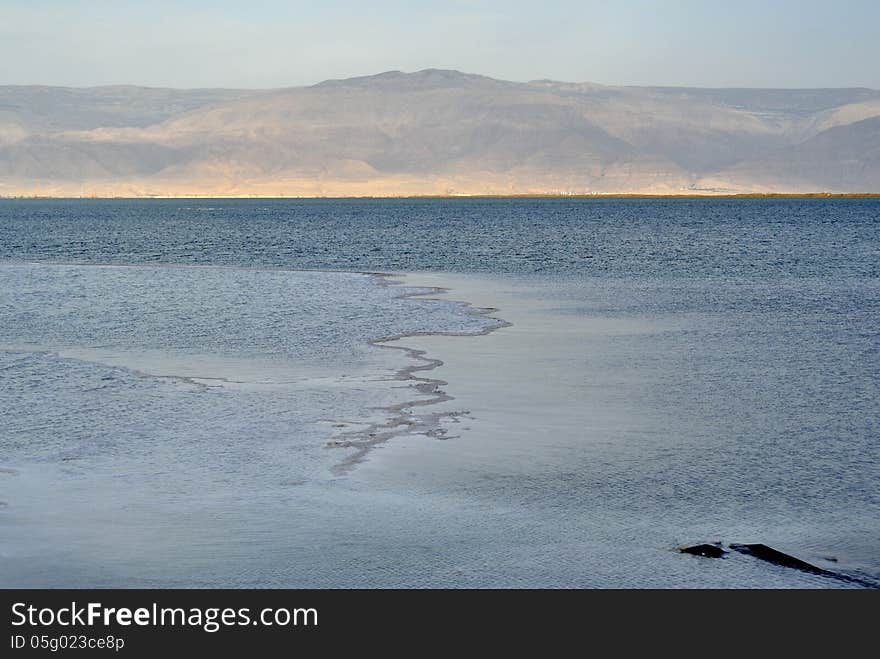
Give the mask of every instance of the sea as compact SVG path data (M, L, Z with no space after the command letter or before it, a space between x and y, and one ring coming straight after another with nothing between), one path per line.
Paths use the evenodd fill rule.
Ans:
M880 587L880 198L419 198L411 199L0 199L0 587L853 588ZM811 563L816 571L775 564L731 549L737 543L762 543ZM681 546L715 542L729 552L719 559L682 554Z

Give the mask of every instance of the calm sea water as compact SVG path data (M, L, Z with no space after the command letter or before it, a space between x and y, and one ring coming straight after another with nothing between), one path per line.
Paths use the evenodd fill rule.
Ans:
M877 221L880 204L877 199L718 199L540 200L439 199L433 200L264 200L0 201L0 258L109 263L173 263L357 270L444 271L511 273L570 273L593 276L717 278L844 277L876 277L878 273Z
M309 200L1 201L0 206L0 511L0 584L36 586L132 585L305 586L841 586L841 582L743 560L719 567L670 551L676 541L703 541L706 528L782 545L817 560L833 553L841 570L869 580L880 578L880 353L880 201L856 199L454 200ZM527 302L541 300L551 324L587 318L643 330L585 335L568 348L565 405L603 415L590 443L575 435L535 444L523 463L542 465L540 474L512 463L514 450L416 481L356 479L335 469L347 451L326 446L341 434L387 418L382 408L419 397L392 375L412 360L369 341L410 332L479 332L492 325L457 303L400 297L402 290L355 271L432 271L487 274ZM480 443L465 431L446 441L453 450ZM543 387L537 380L510 387Z

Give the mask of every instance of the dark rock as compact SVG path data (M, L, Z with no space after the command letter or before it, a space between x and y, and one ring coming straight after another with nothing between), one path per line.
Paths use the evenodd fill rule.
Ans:
M717 558L721 558L728 552L718 545L714 544L700 544L692 546L682 547L679 550L680 552L704 557Z
M730 544L731 549L743 554L749 555L776 565L787 567L815 574L819 574L829 576L835 576L835 574L806 562L793 556L786 554L764 544Z
M880 583L874 578L823 569L790 555L784 553L763 544L745 544L731 543L730 548L735 551L763 560L775 565L796 569L805 572L831 578L844 582L871 588L880 588ZM827 560L838 561L833 557L828 557Z

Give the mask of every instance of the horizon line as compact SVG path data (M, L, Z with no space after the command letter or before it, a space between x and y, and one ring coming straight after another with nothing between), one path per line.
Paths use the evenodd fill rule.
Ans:
M469 194L358 195L341 196L297 195L280 196L276 195L167 195L118 196L91 195L69 196L39 195L0 195L0 200L190 200L242 200L249 199L272 200L364 200L368 199L385 200L430 199L588 199L611 198L655 198L659 199L680 198L705 198L709 199L744 198L880 198L880 192L852 192L844 193L822 192L795 192L753 193L691 193L669 194L635 193L580 193L576 194L556 193Z
M17 84L0 83L0 88L43 88L88 90L93 89L127 88L184 91L207 90L246 91L277 91L295 89L307 89L328 83L341 82L387 77L391 74L397 74L401 76L414 76L427 73L450 73L469 78L481 78L497 82L524 85L547 83L578 85L587 85L610 88L671 89L728 90L799 91L840 90L864 90L880 92L880 88L864 85L803 87L799 86L786 87L752 86L735 85L705 86L682 84L611 84L588 81L574 81L551 78L541 78L526 80L512 80L453 69L430 67L413 71L406 71L395 69L370 74L349 76L342 78L328 78L311 83L264 87L218 86L214 85L185 87L143 84L128 82L88 85L72 85L39 83Z

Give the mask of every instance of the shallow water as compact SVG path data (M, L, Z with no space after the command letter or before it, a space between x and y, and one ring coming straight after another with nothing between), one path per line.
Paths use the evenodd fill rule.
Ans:
M0 467L1 583L8 585L429 586L708 586L839 587L844 583L735 556L719 562L677 554L676 544L711 540L767 542L820 564L868 579L880 577L878 472L880 203L874 200L636 200L0 201L0 382ZM445 442L413 433L379 446L349 472L334 469L354 451L326 446L341 434L390 417L381 407L426 397L393 376L412 361L406 354L370 344L381 337L420 332L481 332L493 323L452 302L407 297L375 277L339 272L299 272L293 268L471 273L432 276L429 285L453 285L452 300L466 291L514 325L486 336L404 339L447 363L429 375L448 380L449 403L411 410L414 418L444 411Z

